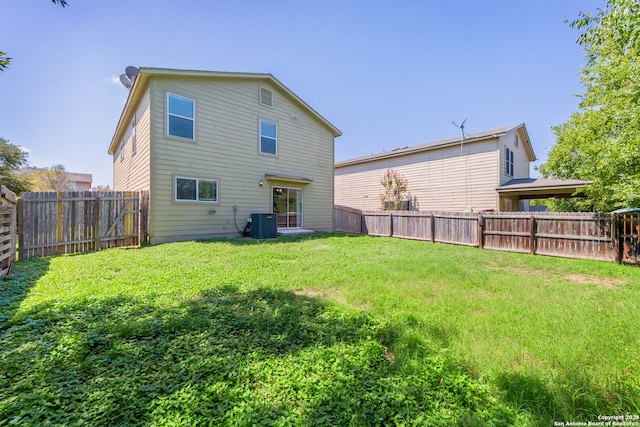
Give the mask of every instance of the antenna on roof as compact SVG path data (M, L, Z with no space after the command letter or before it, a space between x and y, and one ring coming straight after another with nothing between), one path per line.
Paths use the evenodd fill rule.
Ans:
M469 201L469 186L468 160L468 149L467 151L467 155L464 156L464 160L465 164L463 170L464 170L466 186L465 184L465 205L464 209L466 212L468 207ZM465 136L464 125L468 118L465 118L459 126L452 120L452 124L461 130L462 137L460 145L460 156L463 157L463 148L465 140Z
M465 118L461 124L462 125L458 125L454 122L456 121L452 121L452 124L456 127L461 130L462 135L462 139L464 142L465 134L464 127L466 122L468 118ZM467 134L468 136L468 133Z

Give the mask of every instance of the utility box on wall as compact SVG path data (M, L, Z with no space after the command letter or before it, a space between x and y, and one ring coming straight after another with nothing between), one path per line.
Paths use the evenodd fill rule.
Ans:
M277 238L277 213L253 213L251 216L251 237L256 239Z

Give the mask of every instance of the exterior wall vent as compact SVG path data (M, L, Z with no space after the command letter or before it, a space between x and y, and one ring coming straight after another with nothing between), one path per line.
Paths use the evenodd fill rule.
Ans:
M260 104L265 106L272 107L273 107L273 93L271 90L264 88L260 88Z

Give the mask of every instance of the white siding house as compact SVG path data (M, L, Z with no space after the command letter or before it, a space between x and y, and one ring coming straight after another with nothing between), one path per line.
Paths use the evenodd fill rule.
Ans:
M333 190L334 140L341 132L270 74L237 73L149 68L140 68L119 121L108 151L113 156L114 190L150 190L150 238L152 244L170 241L223 236L238 236L251 213L278 212L278 228L307 229L321 231L333 231Z
M465 136L411 147L405 147L388 152L337 162L335 166L335 204L363 210L381 210L381 196L384 191L380 181L387 169L393 169L407 178L411 210L450 211L518 211L519 196L501 195L496 189L513 180L529 178L529 164L536 159L524 123Z

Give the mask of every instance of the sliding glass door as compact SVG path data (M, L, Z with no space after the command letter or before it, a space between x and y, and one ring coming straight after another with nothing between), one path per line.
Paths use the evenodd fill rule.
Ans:
M278 228L298 228L302 227L303 198L301 189L281 187L273 187L273 212L277 213L277 224Z

